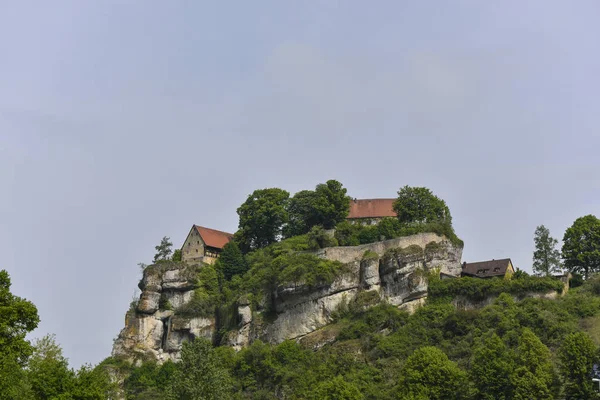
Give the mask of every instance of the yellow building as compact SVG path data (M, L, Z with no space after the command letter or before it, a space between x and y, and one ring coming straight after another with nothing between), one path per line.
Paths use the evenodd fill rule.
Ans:
M193 225L181 249L182 255L182 261L192 264L199 264L203 262L210 264L214 263L224 246L232 240L233 235L229 233L208 228L196 225Z

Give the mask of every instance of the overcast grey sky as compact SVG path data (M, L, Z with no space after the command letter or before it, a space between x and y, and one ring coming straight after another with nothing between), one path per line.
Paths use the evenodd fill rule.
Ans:
M464 261L511 257L517 267L530 271L534 228L544 223L558 239L577 216L600 213L599 147L600 143L600 2L594 1L268 1L18 1L0 0L0 268L8 269L13 281L13 292L36 303L42 321L35 335L54 333L74 366L108 357L140 275L137 262L149 262L161 237L168 234L179 247L193 223L234 232L237 226L236 209L255 188L280 187L293 193L333 178L341 181L356 198L393 197L401 185L426 186L448 202L458 235L465 240Z

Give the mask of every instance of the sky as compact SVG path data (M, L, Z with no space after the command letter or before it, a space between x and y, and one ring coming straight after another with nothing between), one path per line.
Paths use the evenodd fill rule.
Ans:
M236 209L255 188L280 187L292 193L332 179L340 180L353 198L394 197L401 186L426 186L446 201L452 213L455 230L465 243L463 259L468 262L510 257L517 268L531 271L534 229L543 223L558 240L577 217L600 213L600 98L600 3L596 1L333 1L206 2L202 1L0 1L0 268L10 272L14 293L34 302L42 320L32 337L53 333L73 366L98 362L110 355L112 342L124 325L124 316L141 276L138 262L149 263L162 236L169 236L178 248L193 224L234 232L237 228Z

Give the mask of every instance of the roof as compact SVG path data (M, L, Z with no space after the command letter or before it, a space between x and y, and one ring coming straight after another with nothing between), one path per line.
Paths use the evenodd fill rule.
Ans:
M506 259L492 260L480 262L470 263L463 263L462 270L462 274L464 275L480 277L484 277L505 276L508 266L512 264L510 258Z
M196 225L194 227L200 235L202 239L207 246L222 249L227 243L233 239L233 234L204 227Z
M393 211L392 205L396 199L355 199L350 201L350 209L348 219L371 218L396 217L397 214Z

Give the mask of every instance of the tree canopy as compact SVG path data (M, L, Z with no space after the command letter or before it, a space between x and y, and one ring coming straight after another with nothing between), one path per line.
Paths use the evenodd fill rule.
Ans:
M434 195L431 190L425 187L415 187L405 186L398 191L398 196L396 200L393 204L393 210L397 213L398 219L401 223L428 223L440 221L451 223L451 216L450 211L444 200Z
M225 279L229 280L236 275L243 275L248 270L249 266L242 253L238 245L235 241L231 241L225 245L217 261L216 267L221 270Z
M329 179L326 183L318 184L314 191L308 190L303 190L295 194L290 200L288 208L289 218L289 222L285 228L284 232L286 237L290 237L307 233L314 227L319 225L326 229L331 229L335 227L337 223L344 221L348 216L350 204L350 198L347 194L347 189L338 181Z
M265 189L255 190L237 210L239 217L239 229L235 236L240 245L241 250L245 252L265 247L276 242L281 238L283 226L288 222L288 214L287 207L289 200L289 192L278 188Z
M593 215L589 215L579 218L574 221L573 225L566 230L563 238L562 255L565 267L568 271L581 274L587 279L591 273L600 271L600 220Z

